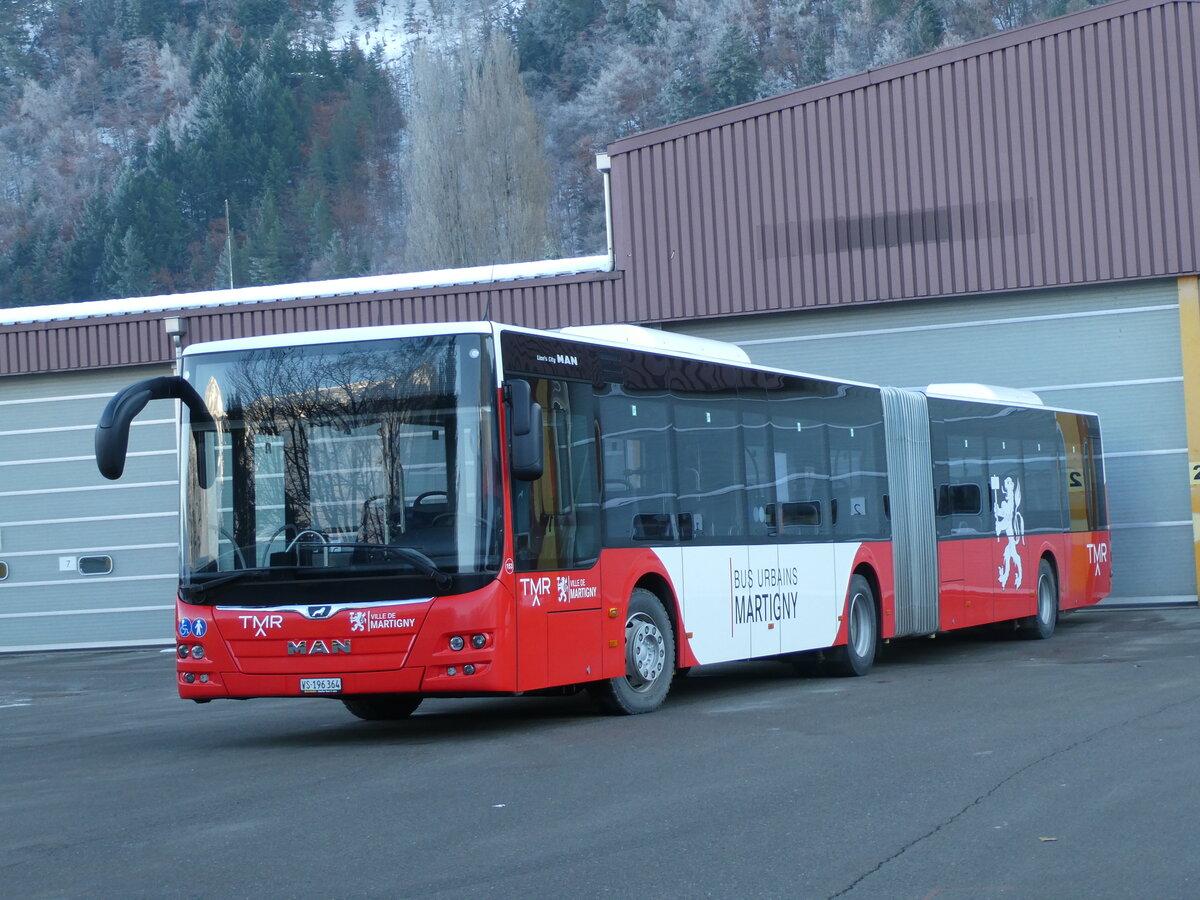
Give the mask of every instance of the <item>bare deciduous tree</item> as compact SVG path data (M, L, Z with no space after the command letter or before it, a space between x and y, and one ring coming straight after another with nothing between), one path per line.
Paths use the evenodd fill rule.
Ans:
M464 43L456 52L439 51L423 46L414 53L409 121L409 151L406 172L409 206L406 262L413 269L467 266L532 259L546 255L548 247L547 219L550 185L542 134L518 74L516 56L506 36L497 32L488 37L477 60Z

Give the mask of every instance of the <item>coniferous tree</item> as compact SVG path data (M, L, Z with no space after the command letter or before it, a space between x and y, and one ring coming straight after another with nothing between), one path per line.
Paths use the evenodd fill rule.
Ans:
M904 51L907 56L919 55L936 49L942 42L945 32L944 20L935 0L913 0L904 19Z
M102 266L102 286L109 297L138 297L153 293L155 285L150 273L150 264L139 242L137 234L132 227L127 227L122 235L116 230L110 232L105 247L105 256Z
M104 260L105 238L110 218L106 196L98 192L90 198L78 218L66 248L61 285L61 296L64 301L73 301L97 299L103 296L100 284L99 274Z
M711 86L713 109L720 109L748 102L757 98L761 72L750 37L739 27L731 25L725 28L718 44L713 62L709 69L707 80Z

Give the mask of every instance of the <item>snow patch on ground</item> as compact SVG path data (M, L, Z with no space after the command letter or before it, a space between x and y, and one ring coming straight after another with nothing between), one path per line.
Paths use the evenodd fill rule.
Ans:
M419 0L411 5L412 21L409 21L410 5L406 0L383 0L374 6L375 15L359 16L354 0L344 0L339 4L333 23L334 37L331 43L332 47L355 43L367 54L380 47L388 64L397 62L402 58L408 45L419 34L410 30L414 25L419 26L429 13L427 0Z

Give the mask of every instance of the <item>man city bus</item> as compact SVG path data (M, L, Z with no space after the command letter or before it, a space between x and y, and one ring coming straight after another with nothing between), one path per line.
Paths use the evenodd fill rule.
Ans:
M1033 393L949 384L911 392L755 366L736 346L630 326L596 326L549 332L483 322L345 329L201 343L185 348L178 375L138 382L111 399L96 430L97 462L109 479L122 474L132 419L153 399L181 400L181 567L176 618L178 691L186 699L329 696L366 720L405 717L425 698L586 691L608 712L651 712L664 701L675 674L699 665L752 658L782 659L854 676L868 672L882 641L1001 621L1036 639L1050 637L1060 611L1096 603L1111 589L1111 558L1098 421L1092 414L1047 408Z

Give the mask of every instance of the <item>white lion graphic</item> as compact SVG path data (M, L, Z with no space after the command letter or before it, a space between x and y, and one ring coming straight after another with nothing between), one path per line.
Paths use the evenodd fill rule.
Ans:
M1014 588L1020 588L1023 578L1023 566L1018 550L1018 545L1024 542L1024 523L1020 507L1022 498L1020 482L1011 475L1005 476L1002 490L999 476L991 475L990 482L994 499L995 532L999 541L1002 536L1007 536L1008 542L1003 553L1003 564L998 567L998 579L1002 588L1006 587L1011 572L1015 568Z

